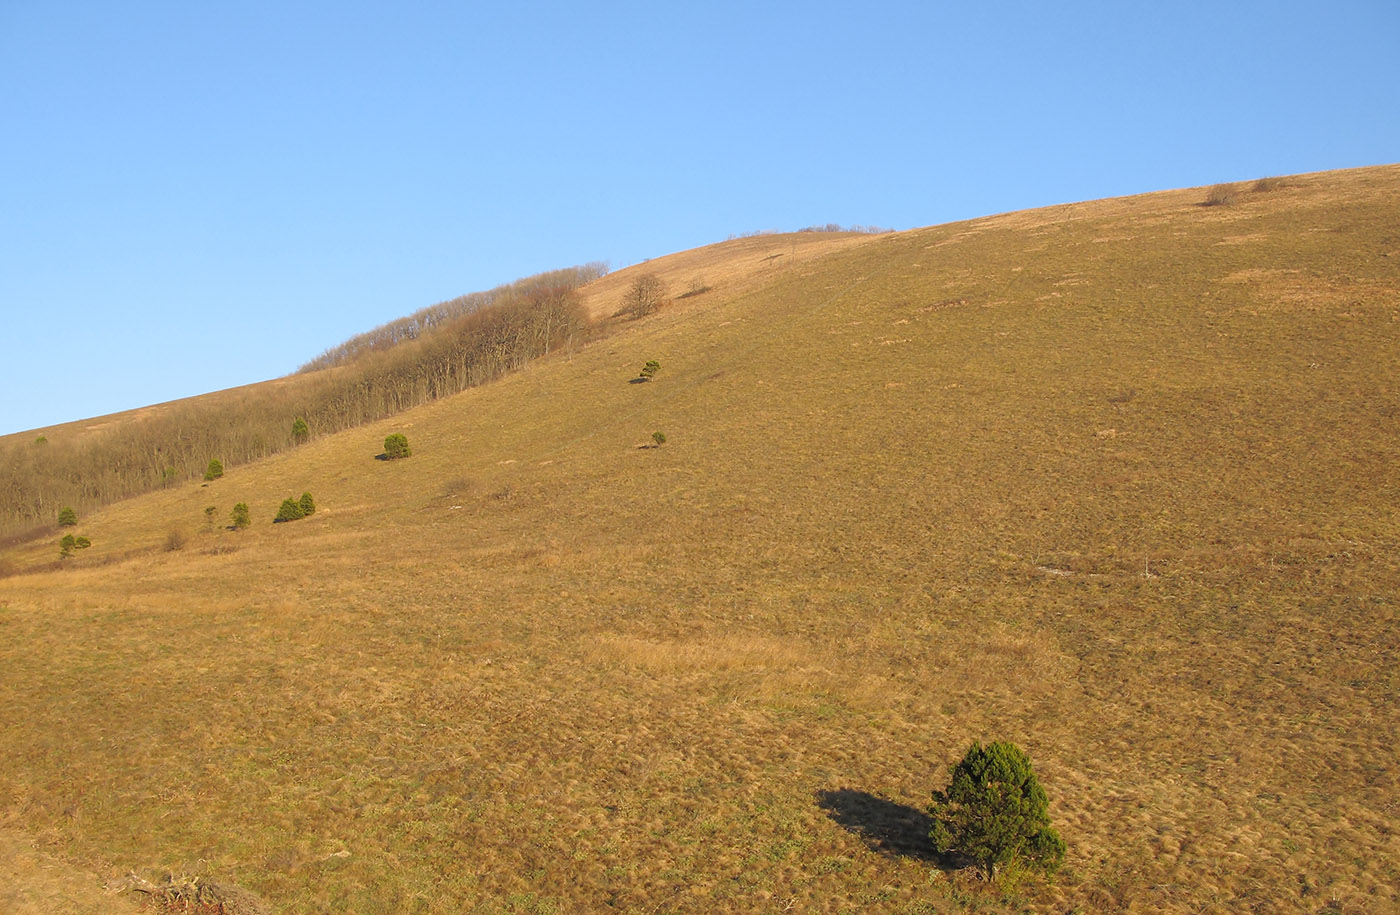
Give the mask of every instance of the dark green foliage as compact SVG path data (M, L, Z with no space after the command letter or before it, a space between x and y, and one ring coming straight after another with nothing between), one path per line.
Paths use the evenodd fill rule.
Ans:
M222 463L216 459L211 459L207 466L204 476L204 481L212 481L223 476L224 471Z
M47 444L48 440L46 436L40 435L34 440L34 444L40 446Z
M291 431L293 439L297 442L303 442L309 438L309 426L304 418L298 417L294 420Z
M649 360L644 366L640 373L640 377L650 380L656 375L660 368L660 363L655 360Z
M204 510L204 514L207 526L212 528L217 510L216 506L211 505L206 507Z
M658 448L666 442L666 435L660 431L656 431L652 433L652 438L654 442L654 447L658 447Z
M312 495L308 492L304 492L301 496L298 504L303 516L309 516L315 513L315 505Z
M84 536L78 536L74 538L74 547L79 550L88 548L92 545L90 539Z
M395 433L386 437L384 443L384 453L387 459L392 460L408 457L411 452L406 437L400 433Z
M236 530L248 527L251 523L251 516L249 506L243 502L239 502L234 507L231 513L231 525Z
M1062 863L1066 844L1049 824L1047 797L1032 770L1028 756L1011 742L994 742L985 747L975 742L961 762L952 767L950 784L946 792L935 792L931 812L935 823L930 835L938 852L958 851L979 862L987 879L993 879L996 865L1015 861L1052 873Z
M76 545L76 539L73 534L69 534L60 539L60 552L61 558L68 558L72 553Z
M77 516L75 510L70 507L64 507L59 512L57 518L57 523L61 526L75 526L78 522Z
M278 523L299 520L305 516L299 501L292 498L288 498L283 501L275 518L273 523Z

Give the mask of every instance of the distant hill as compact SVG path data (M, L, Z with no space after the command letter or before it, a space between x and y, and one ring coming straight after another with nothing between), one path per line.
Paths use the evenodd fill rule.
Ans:
M1400 907L1399 815L1400 519L1400 165L1241 183L1229 195L1196 188L1054 207L883 235L759 236L652 260L561 293L590 329L499 377L227 470L85 512L71 531L92 545L60 560L58 527L0 548L0 810L19 879L167 872L252 891L276 911L1061 912L1386 911ZM998 887L929 845L927 804L973 741L1013 741L1030 755L1069 855L1052 882L1006 869ZM644 319L612 318L628 285L650 271L670 286L670 303ZM314 515L274 525L280 503L313 493ZM410 457L377 461L390 432L406 435ZM236 503L250 507L251 527L229 530Z

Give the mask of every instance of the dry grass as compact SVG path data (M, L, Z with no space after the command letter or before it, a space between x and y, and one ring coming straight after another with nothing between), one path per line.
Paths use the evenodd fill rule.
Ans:
M218 480L114 505L83 521L94 546L62 567L0 579L0 788L6 825L107 878L150 867L249 887L284 912L849 911L1390 911L1400 904L1400 765L1396 764L1400 515L1393 455L1400 452L1400 259L1388 256L1400 210L1400 167L1291 178L1289 190L1219 213L1192 190L867 238L736 292L707 267L714 290L578 352L381 424L327 438ZM996 893L934 860L920 843L921 808L972 740L1013 739L1032 754L1071 854L1055 883L1027 880ZM196 532L179 553L160 549L172 524L199 531L205 505L252 504L253 528ZM293 526L269 523L282 495L315 491L319 512ZM54 565L52 542L15 542L4 555L19 570ZM411 429L411 461L373 461L386 432ZM667 367L650 385L627 384L649 358ZM668 430L665 448L634 448L654 428Z
M750 291L805 264L842 250L874 241L881 237L864 233L810 232L755 236L735 239L654 259L616 271L590 283L581 290L585 305L594 319L603 319L615 313L629 285L642 275L653 274L678 295L670 307L684 308L714 300L718 295L728 299Z

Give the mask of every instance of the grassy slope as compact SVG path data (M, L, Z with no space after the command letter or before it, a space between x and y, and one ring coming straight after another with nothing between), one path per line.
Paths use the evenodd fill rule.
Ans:
M1397 633L1400 369L1400 167L1311 176L1228 208L1200 208L1201 190L1057 208L872 238L743 291L658 315L611 339L388 423L328 438L215 482L116 504L83 524L96 546L73 568L0 579L0 822L87 866L201 868L254 889L286 911L667 911L1016 909L1109 911L1386 910L1400 903ZM1055 884L1024 883L999 901L916 854L922 805L972 739L1014 739L1031 752L1071 854ZM198 531L205 504L253 503L253 530L194 534L184 551L100 561L160 544L173 523ZM323 510L294 525L267 524L282 498L310 489ZM386 431L406 431L416 455L403 463L374 462ZM649 357L664 367L652 384L626 383ZM661 449L638 448L658 428L670 438ZM51 558L21 550L9 558L22 566Z

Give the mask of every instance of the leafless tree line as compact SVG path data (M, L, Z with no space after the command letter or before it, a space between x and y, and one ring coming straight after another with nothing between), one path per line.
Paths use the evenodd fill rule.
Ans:
M277 384L253 385L236 398L180 402L100 429L67 436L51 434L38 442L15 438L0 444L0 535L53 524L60 507L72 506L82 513L117 500L201 477L211 459L219 459L226 468L256 460L297 445L292 424L304 418L313 437L367 423L491 380L538 357L578 342L590 328L576 287L600 274L596 265L545 274L482 295L491 297L451 312L446 302L431 318L413 317L415 329L365 334L325 354L326 368L303 370Z
M299 368L298 372L303 373L345 364L372 352L378 352L418 338L449 322L487 307L501 300L526 294L533 290L563 286L576 287L607 274L606 264L594 263L543 273L487 291L472 293L430 306L361 334L325 351Z

